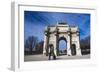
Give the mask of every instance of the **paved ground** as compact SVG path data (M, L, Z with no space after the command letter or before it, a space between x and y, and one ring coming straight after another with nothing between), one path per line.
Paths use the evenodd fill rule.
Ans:
M24 60L25 62L30 61L44 61L48 60L48 56L42 55L43 54L39 55L28 55L24 57ZM71 56L63 55L61 56L57 56L57 57L56 61L57 60L70 59L85 59L90 58L90 55L77 56Z

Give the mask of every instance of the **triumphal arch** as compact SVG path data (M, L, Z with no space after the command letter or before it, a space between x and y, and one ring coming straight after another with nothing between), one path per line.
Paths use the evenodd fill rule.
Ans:
M68 24L64 23L57 23L59 24L45 27L45 33L44 31L45 36L44 34L44 40L43 53L44 55L48 55L48 49L50 44L52 44L54 47L54 52L56 56L59 56L59 52L60 54L59 49L59 41L61 40L65 40L66 44L67 44L66 49L65 51L66 55L70 56L74 56L72 55L77 56L75 55L80 56L81 54L80 44L80 40L79 27L77 26L69 26Z

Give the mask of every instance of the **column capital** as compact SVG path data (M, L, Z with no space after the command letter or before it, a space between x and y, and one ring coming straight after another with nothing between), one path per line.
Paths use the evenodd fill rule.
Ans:
M79 32L75 33L77 34L78 37L80 33Z
M69 30L67 33L69 37L71 33L71 32Z

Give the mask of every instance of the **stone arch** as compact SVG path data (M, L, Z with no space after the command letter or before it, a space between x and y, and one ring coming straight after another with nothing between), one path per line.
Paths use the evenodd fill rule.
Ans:
M59 53L58 54L59 49L58 48L59 44L59 40L61 40L61 39L66 41L67 47L66 51L67 49L67 53L65 53L69 56L74 55L81 55L80 43L79 34L79 28L76 26L72 26L72 27L67 24L59 24L55 26L49 26L45 28L44 37L44 43L43 50L43 54L47 54L49 53L45 50L48 49L48 45L51 44L55 45L54 46L54 52L57 57Z

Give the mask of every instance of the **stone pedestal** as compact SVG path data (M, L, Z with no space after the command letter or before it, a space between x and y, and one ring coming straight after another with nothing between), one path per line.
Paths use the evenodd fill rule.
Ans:
M43 53L45 56L46 52L46 47L47 43L45 42L47 42L47 38L45 34L44 36L44 40L43 49Z
M76 54L77 56L81 56L81 54L80 43L79 32L77 38L77 43Z
M70 32L68 32L67 41L67 55L70 56L71 56L71 46L70 41L71 43L70 38Z

